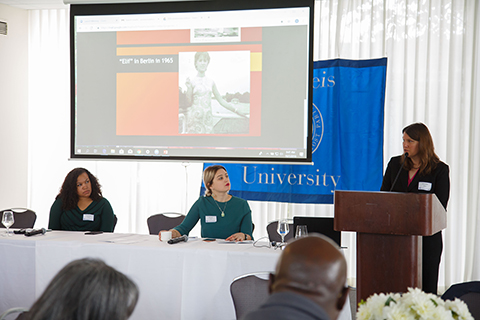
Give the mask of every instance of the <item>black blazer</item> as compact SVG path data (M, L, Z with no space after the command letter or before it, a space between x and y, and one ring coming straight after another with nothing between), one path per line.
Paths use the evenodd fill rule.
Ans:
M417 173L410 185L408 185L408 171L402 168L399 176L392 191L399 192L422 193L434 193L446 210L449 197L450 188L449 169L448 165L442 162L439 162L434 170L429 175ZM382 182L381 191L390 191L391 187L400 168L401 164L401 155L390 159Z

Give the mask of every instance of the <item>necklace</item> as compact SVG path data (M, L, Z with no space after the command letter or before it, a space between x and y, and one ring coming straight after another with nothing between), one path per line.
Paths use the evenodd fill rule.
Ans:
M218 208L221 212L221 217L224 217L225 215L226 208L228 204L228 200L225 204L225 206L223 210L220 207L217 201L214 198L214 201Z

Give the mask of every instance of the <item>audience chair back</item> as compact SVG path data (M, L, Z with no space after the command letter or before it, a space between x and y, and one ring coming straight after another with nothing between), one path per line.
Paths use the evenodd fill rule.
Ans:
M278 221L272 221L274 222L270 222L267 226L267 231L270 242L274 241L277 242L281 242L281 236L278 234L277 229L278 225ZM295 237L294 236L295 232L293 223L289 225L289 233L285 235L285 242Z
M246 314L260 307L269 296L268 287L268 277L269 273L265 272L258 273L252 273L241 276L234 279L230 286L230 290L233 302L237 319L241 319Z
M15 308L11 308L7 310L2 314L0 316L0 320L20 319L24 319L24 316L20 315L21 314L24 312L27 312L28 310L27 308L17 307Z
M480 297L480 281L470 281L472 282L467 282L455 284L450 287L442 296L442 300L453 300L457 298L465 302L466 303L471 314L474 319L480 319L480 303L479 305Z
M147 220L150 235L157 235L162 230L168 230L173 228L181 224L185 217L185 216L179 213L167 212L169 213L164 213L152 215Z
M36 220L36 213L33 211L29 209L23 208L12 208L10 209L5 209L0 211L0 220L3 215L4 210L5 211L13 211L14 215L14 224L10 227L13 228L19 228L17 229L26 228L33 228ZM0 224L0 228L4 228L3 224L1 222Z

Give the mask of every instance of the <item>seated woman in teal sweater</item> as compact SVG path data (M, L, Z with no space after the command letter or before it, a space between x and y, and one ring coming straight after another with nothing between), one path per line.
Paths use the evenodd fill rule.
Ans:
M228 194L231 186L227 171L223 166L217 165L213 165L205 169L203 176L204 183L206 188L205 196L200 197L191 208L184 220L180 225L170 230L173 238L188 234L200 219L201 225L201 236L204 238L210 238L225 239L229 241L237 241L252 240L252 224L251 211L247 201L237 197Z
M87 169L81 168L76 168L69 172L55 201L51 207L49 221L49 229L56 230L79 231L96 231L113 232L114 228L114 214L111 206L107 199L103 198L100 185L95 176L90 173Z

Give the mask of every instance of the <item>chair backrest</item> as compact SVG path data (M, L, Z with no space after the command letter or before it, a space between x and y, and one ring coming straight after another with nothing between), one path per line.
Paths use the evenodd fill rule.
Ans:
M261 273L254 273L245 275L234 279L230 286L230 290L234 305L237 320L240 319L246 314L258 308L269 296L268 287L268 272L263 272Z
M267 226L267 231L269 238L270 242L274 241L277 242L281 242L281 236L278 234L277 229L278 225L278 221L272 221L274 222L270 222ZM295 233L293 226L293 224L289 224L289 231L290 232L285 235L285 241L287 241L293 238Z
M478 303L480 300L480 281L472 281L468 282L460 283L452 285L442 296L442 300L453 300L457 298L465 302L466 303L471 314L474 319L480 319L480 304Z
M7 310L2 314L0 316L0 320L19 319L24 319L25 316L23 315L19 315L23 313L23 312L27 312L29 310L26 308L21 308L16 307L18 308L11 308Z
M480 303L479 305L480 297L480 293L478 292L469 292L458 298L462 300L466 303L473 318L474 319L480 319Z
M10 227L13 228L19 228L17 229L26 228L33 228L36 220L36 214L34 211L24 208L12 208L10 209L5 209L0 211L0 220L3 215L4 210L5 211L13 211L14 215L14 224ZM3 224L1 222L0 224L0 228L4 228Z
M157 214L150 216L147 220L150 235L157 235L162 230L168 230L173 228L181 224L185 217L184 215L177 213L170 212L166 213Z

